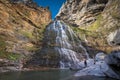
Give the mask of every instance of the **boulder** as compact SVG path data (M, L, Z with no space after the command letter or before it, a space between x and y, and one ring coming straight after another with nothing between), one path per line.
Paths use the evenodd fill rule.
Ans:
M120 79L119 75L114 72L106 63L105 61L100 61L96 63L96 64L89 67L83 69L77 72L74 76L78 77L87 76L92 76L105 77L109 77L113 78Z
M113 65L120 66L120 51L113 51L112 53L105 57L105 62L109 65Z
M106 55L102 52L101 52L97 53L97 55L95 56L95 60L98 61L103 61Z
M84 62L81 62L81 65L84 67L74 75L78 77L79 75L79 77L86 76L92 76L105 77L109 77L113 78L120 79L120 69L119 71L120 67L120 51L113 51L111 54L107 55L106 55L103 53L102 52L97 54L95 58L96 62L95 63L93 59L93 61L88 60L87 63L87 64L91 64L86 67L85 66Z
M112 53L105 57L105 62L117 73L120 77L120 51L113 51Z

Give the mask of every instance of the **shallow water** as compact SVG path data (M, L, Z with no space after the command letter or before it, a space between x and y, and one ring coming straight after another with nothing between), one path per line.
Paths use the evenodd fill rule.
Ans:
M104 78L92 77L88 76L77 78L73 77L73 76L75 72L76 71L64 70L47 70L43 71L29 71L17 72L13 72L1 73L0 76L0 80L114 80L116 79Z

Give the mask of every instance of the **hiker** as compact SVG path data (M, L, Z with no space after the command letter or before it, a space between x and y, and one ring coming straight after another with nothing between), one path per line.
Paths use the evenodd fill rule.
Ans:
M94 66L96 64L96 60L94 55L93 57L94 61Z
M85 67L87 67L87 62L88 61L84 60Z

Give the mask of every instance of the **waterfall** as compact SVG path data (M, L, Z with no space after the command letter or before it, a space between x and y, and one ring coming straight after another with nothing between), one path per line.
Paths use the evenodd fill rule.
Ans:
M47 65L57 67L64 68L77 67L81 66L79 64L79 62L85 58L88 59L89 57L89 56L85 48L81 45L81 41L79 39L76 35L71 28L62 21L58 20L54 20L56 21L50 23L47 27L45 33L44 42L44 46L39 54L40 54L39 57L40 55L41 63L39 64L43 65ZM47 64L46 62L47 60Z

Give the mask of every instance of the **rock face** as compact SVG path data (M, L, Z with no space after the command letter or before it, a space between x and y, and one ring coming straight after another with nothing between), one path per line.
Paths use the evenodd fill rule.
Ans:
M32 0L10 0L11 3L16 4L23 4L28 6L34 8L38 7L37 3L36 3Z
M118 30L117 30L109 34L107 40L109 44L115 46L113 45L119 46L120 44L120 29Z
M43 37L43 32L45 28L45 24L46 26L51 20L51 16L50 12L47 8L37 7L31 7L23 3L13 3L9 1L11 0L0 0L0 59L3 59L3 63L4 63L4 59L11 60L19 63L21 61L18 61L24 58L22 57L27 57L23 59L26 59L29 58L29 55L33 54L36 50L39 45L39 49L40 48L42 41L41 41ZM16 0L19 1L26 1L26 0ZM4 66L2 63L0 66ZM32 0L28 0L27 1L31 1ZM1 64L2 62L2 61L0 62ZM24 64L24 60L23 61Z
M57 18L59 18L69 23L74 25L74 24L78 26L83 26L88 25L96 21L96 16L97 16L102 12L106 5L107 1L108 0L67 0L66 3L64 3L59 12L57 15Z
M32 3L34 1L30 0L9 0L13 3L26 3L24 4L28 3Z
M88 51L92 54L93 53L98 53L95 51L100 50L101 52L101 50L109 53L110 52L113 50L118 50L119 48L119 40L118 36L116 39L113 40L117 41L117 43L115 41L114 47L113 44L111 46L111 42L107 41L113 39L112 36L111 39L108 39L108 36L119 32L120 31L115 31L119 29L120 24L120 9L119 11L120 5L119 6L120 1L118 0L67 0L63 5L60 10L56 18L58 19L62 19L63 20L67 23L68 23L72 26L74 30L80 37L83 41L87 41L87 45L90 47L87 47ZM116 44L118 44L116 47L115 43ZM111 33L112 32L114 33Z
M18 71L22 70L23 66L23 62L19 61L21 60L17 61L19 60L14 61L6 59L0 59L0 74L1 72L14 71Z
M119 64L120 59L119 58L119 52L116 52L112 53L104 58L106 60L102 60L98 61L97 59L97 62L93 65L87 67L77 72L77 73L74 75L78 77L79 75L79 77L86 76L92 76L105 77L109 77L113 78L120 79L120 70L118 70L120 66L118 66ZM100 53L97 55L98 56ZM115 67L116 65L116 69Z
M32 62L35 63L37 65L52 67L69 68L74 67L79 68L79 62L84 59L88 59L89 57L87 52L85 48L81 45L81 41L80 40L75 34L71 28L62 21L56 20L54 21L48 25L48 28L47 26L45 33L44 38L43 42L44 41L43 45L44 45L40 52L34 55L36 56L35 58L36 60Z

